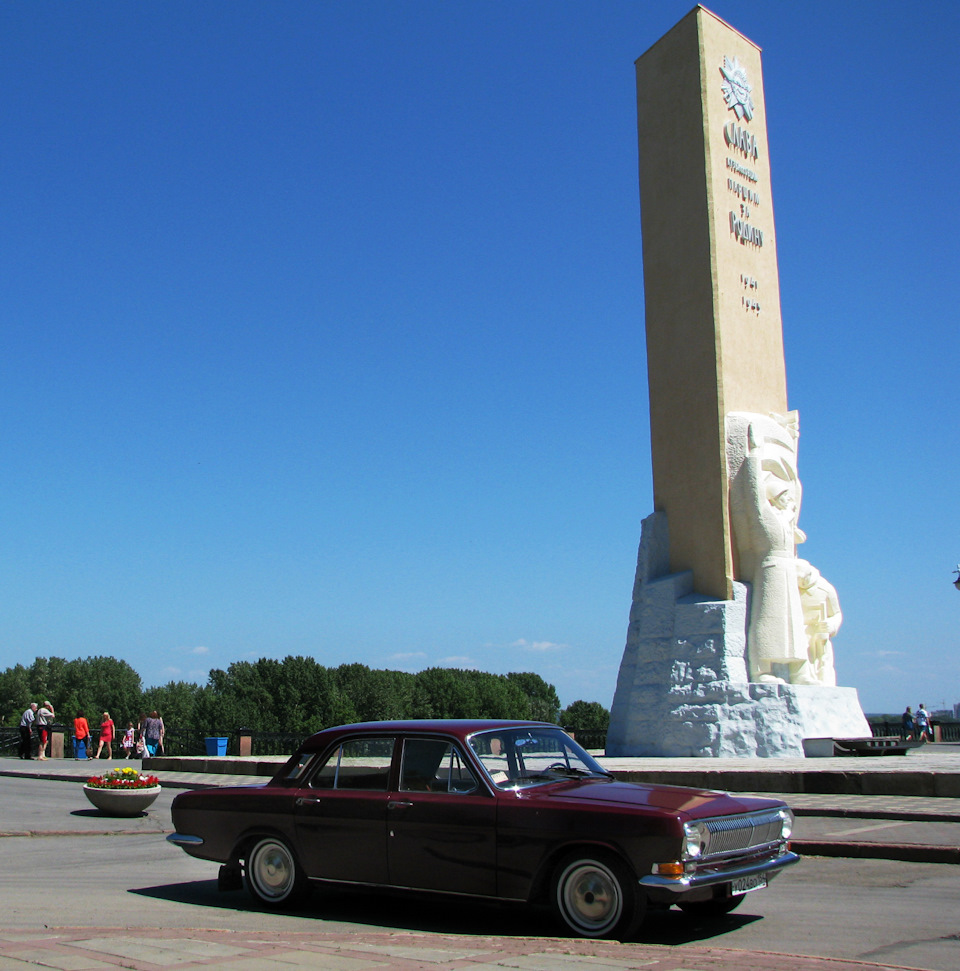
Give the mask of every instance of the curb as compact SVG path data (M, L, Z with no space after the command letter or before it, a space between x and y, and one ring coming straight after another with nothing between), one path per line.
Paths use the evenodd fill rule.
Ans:
M86 783L86 778L75 775L58 773L54 771L39 773L33 773L14 770L0 770L0 777L6 777L36 780L69 782L81 784ZM179 789L192 789L215 788L220 784L215 782L200 782L180 780L161 780L159 784L162 788Z
M795 817L847 818L852 819L883 819L932 823L944 822L949 823L955 823L960 822L960 813L928 812L905 810L874 810L834 808L799 807L791 806Z
M799 839L790 839L790 849L802 856L837 857L855 859L880 859L907 862L947 864L960 864L960 847L950 846L937 846L921 844L891 844L860 842L847 842Z

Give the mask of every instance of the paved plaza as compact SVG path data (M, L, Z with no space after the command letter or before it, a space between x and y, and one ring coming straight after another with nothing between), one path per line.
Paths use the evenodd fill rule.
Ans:
M218 968L248 971L282 971L301 966L350 971L381 968L471 969L523 969L527 971L646 968L662 971L742 971L791 968L800 971L829 968L833 971L898 966L719 947L597 942L566 938L431 933L375 929L274 932L252 927L241 932L207 928L70 927L66 912L41 929L0 930L0 969L45 967L71 971L118 968L152 971L173 968ZM802 855L825 855L949 863L960 861L960 797L911 794L903 790L933 775L947 788L960 778L960 748L944 745L911 752L907 756L805 760L708 760L630 759L602 760L609 770L628 776L655 771L664 782L677 773L706 772L720 784L725 770L743 781L752 772L756 791L780 795L798 811L795 847ZM39 806L16 827L6 826L0 837L63 835L161 835L170 831L169 812L161 811L131 820L107 819L92 811L71 814L67 821ZM166 806L177 789L264 782L264 759L221 759L213 771L208 759L154 760L147 769L161 773ZM123 762L28 761L1 759L0 776L75 782ZM777 791L775 779L795 787L802 774L809 790L815 774L822 788L854 791L801 792ZM863 795L864 787L880 794Z

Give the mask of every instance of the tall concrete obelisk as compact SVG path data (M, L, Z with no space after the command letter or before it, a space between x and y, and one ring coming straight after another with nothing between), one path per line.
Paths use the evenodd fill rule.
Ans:
M841 621L836 591L796 553L801 488L796 467L798 420L788 409L765 106L759 47L699 5L636 62L647 350L655 513L644 522L628 639L614 699L608 754L802 754L802 739L814 733L856 736L870 733L853 690L835 688L830 640Z
M722 599L731 599L733 576L723 418L730 411L786 413L787 397L765 113L759 48L700 6L681 21L636 63L647 350L655 508L668 514L672 570L693 569L695 589ZM753 81L735 97L743 101L740 113L728 107L724 95L725 70Z

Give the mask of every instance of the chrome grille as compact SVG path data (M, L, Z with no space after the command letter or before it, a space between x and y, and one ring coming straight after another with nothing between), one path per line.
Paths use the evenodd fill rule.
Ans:
M710 836L707 857L763 846L780 840L782 829L782 819L778 811L765 811L760 813L716 818L705 820Z

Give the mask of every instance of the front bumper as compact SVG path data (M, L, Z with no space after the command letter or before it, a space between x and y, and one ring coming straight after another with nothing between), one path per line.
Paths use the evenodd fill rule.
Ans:
M639 879L640 886L650 889L666 890L679 893L730 882L739 878L759 874L774 876L782 869L799 861L800 857L794 853L787 851L774 857L769 857L745 863L741 865L711 867L707 866L674 877L657 874L649 874Z

